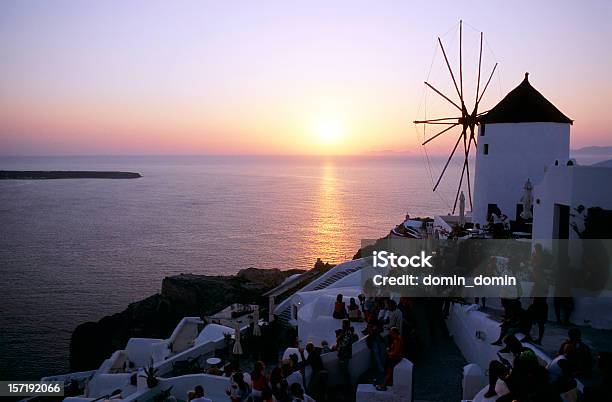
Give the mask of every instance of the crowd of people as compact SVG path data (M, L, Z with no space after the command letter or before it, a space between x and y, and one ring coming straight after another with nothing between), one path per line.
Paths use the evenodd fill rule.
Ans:
M282 361L267 374L264 363L258 360L252 372L245 373L226 366L223 374L231 378L231 384L226 393L232 402L283 402L328 400L328 374L320 356L336 352L340 377L340 392L346 395L354 395L355 389L350 369L353 356L353 345L360 338L354 326L359 326L360 334L366 336L366 344L370 351L370 367L367 373L373 375L376 389L383 391L393 384L393 370L404 357L416 363L420 354L436 338L448 336L444 320L454 299L430 297L392 299L366 282L363 295L347 298L339 293L333 305L332 317L338 320L339 327L335 332L335 342L331 346L324 340L319 346L309 343L288 359ZM569 329L568 338L560 347L558 354L548 365L543 365L532 348L524 346L523 342L541 345L549 313L547 297L533 296L530 305L523 309L520 298L501 298L503 313L499 337L491 344L500 347L497 360L491 361L488 369L489 385L485 395L490 401L559 401L560 395L576 393L576 377L589 375L594 365L590 349L582 340L580 329ZM538 279L544 276L551 259L537 244L531 262L536 287L546 281ZM559 322L563 311L568 318L571 312L555 300L555 312ZM196 389L190 401L207 402L201 389ZM289 345L298 347L297 333L289 336ZM610 358L600 361L600 365L609 371ZM531 336L533 326L537 327L537 336ZM481 298L475 302L485 304L487 299ZM590 390L591 395L597 395L597 388Z
M262 361L257 361L252 372L248 373L236 370L231 363L225 366L222 374L230 378L230 387L225 391L232 402L252 401L257 402L302 402L328 399L328 374L323 364L321 356L327 353L337 353L340 381L337 392L346 395L354 395L355 390L350 371L354 343L360 338L353 324L354 322L366 323L361 335L367 335L366 343L371 353L371 371L374 375L377 389L383 390L392 385L394 367L411 352L404 339L411 339L411 334L415 328L409 323L416 318L411 315L415 302L405 298L400 299L399 303L388 297L368 297L361 295L356 298L349 298L348 305L344 301L344 296L339 294L334 305L333 316L339 320L340 327L335 332L335 343L331 346L325 340L318 346L310 343L272 369L266 375L266 367ZM202 392L197 388L188 400L198 402L207 402ZM308 382L306 378L306 368L310 368ZM441 303L437 307L441 314Z
M371 296L359 295L359 305L355 299L350 297L348 309L345 305L343 294L338 294L334 306L333 317L342 320L342 328L337 331L338 356L345 381L347 387L352 386L349 382L348 370L345 370L348 353L342 351L348 343L357 339L351 326L351 322L365 322L366 326L362 335L367 335L366 344L370 350L371 360L370 370L375 378L377 390L384 390L393 383L393 372L396 365L405 357L413 361L416 357L419 342L419 338L427 337L429 341L437 335L447 334L443 320L443 301L439 299L430 299L401 297L398 302L389 297L379 294L368 289L366 293ZM419 333L424 331L425 327L427 334Z
M530 402L557 402L563 400L576 400L577 395L576 384L576 377L588 377L591 373L593 366L593 360L590 348L582 341L581 332L578 328L573 328L568 331L568 339L561 344L558 354L548 365L544 365L538 358L534 350L523 345L514 334L506 335L503 339L504 348L498 352L498 360L491 361L489 367L489 386L484 396L499 402L523 401ZM508 358L504 357L507 353Z
M418 325L426 321L429 328L428 337L435 337L433 328L439 324L443 326L444 311L447 306L442 299L400 298L399 302L384 296L363 296L352 298L345 304L343 295L339 294L333 308L333 314L339 321L335 343L331 346L324 340L319 347L310 342L268 372L262 360L256 362L252 371L248 373L235 369L231 362L224 369L222 374L230 378L230 387L225 391L231 402L305 402L329 400L328 375L321 356L327 353L336 353L341 381L339 394L354 395L355 389L351 380L350 363L353 356L353 345L359 338L354 326L356 322L366 323L361 335L367 335L366 343L370 351L371 363L369 372L376 375L375 383L378 390L383 390L392 385L394 368L405 356L413 361L418 358ZM590 348L582 340L581 331L577 328L570 328L568 338L559 347L558 355L546 366L531 347L524 346L523 341L539 343L543 335L543 330L538 331L538 339L517 339L520 332L528 336L533 322L531 312L522 309L517 299L507 299L502 301L506 314L499 339L494 344L504 347L498 352L498 359L490 362L488 369L489 385L484 396L490 401L506 402L519 401L532 402L575 401L577 378L589 377L595 364ZM606 390L603 381L600 387L585 388L584 401L597 401ZM199 385L188 397L189 402L209 402ZM612 379L610 371L611 363L609 356L600 359L600 368L608 380ZM538 301L531 309L543 309ZM350 312L357 309L360 313Z
M282 361L280 365L275 367L266 375L266 365L261 361L256 362L253 369L250 373L239 370L230 362L225 366L222 375L230 378L230 385L225 391L228 398L231 402L312 402L316 400L306 393L303 371L306 366L311 366L313 374L310 383L314 392L325 388L325 384L321 380L321 374L324 370L320 355L320 351L316 350L312 344L308 344L305 349L308 353L308 357L301 360L296 355L292 355L288 360ZM203 386L199 385L187 394L187 402L213 402L205 396Z

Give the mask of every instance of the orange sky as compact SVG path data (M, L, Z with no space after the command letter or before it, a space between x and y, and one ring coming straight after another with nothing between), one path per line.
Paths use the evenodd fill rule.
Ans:
M482 106L492 106L521 81L526 70L533 85L575 122L572 131L572 146L612 145L610 104L612 57L606 50L612 37L610 4L602 1L480 5L472 7L448 2L443 9L425 3L414 7L403 2L380 6L364 2L342 2L326 7L271 2L255 5L245 1L228 6L216 2L150 3L107 2L92 4L67 1L52 1L44 4L23 2L0 5L0 51L3 55L0 71L0 154L355 154L386 150L420 152L413 120L424 116L425 105L430 117L454 112L442 101L424 97L423 81L427 76L448 94L452 88L438 51L430 73L437 35L441 35L455 64L457 47L457 21L465 19L466 88L474 84L478 29L484 30L487 39L484 56L487 73L494 62L499 62L499 74L494 77ZM431 152L447 152L449 138L432 145Z

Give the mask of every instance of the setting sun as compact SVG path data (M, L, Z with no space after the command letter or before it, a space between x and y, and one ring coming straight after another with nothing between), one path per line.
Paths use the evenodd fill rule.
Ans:
M335 143L341 138L344 133L344 127L338 120L330 119L319 121L315 127L315 133L318 137L321 142L325 144L330 144Z

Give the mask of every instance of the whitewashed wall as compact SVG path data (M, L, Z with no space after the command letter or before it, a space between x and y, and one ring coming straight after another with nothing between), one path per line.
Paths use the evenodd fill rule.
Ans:
M510 219L514 219L516 208L516 204L520 202L523 192L522 188L528 178L535 184L540 182L544 174L544 168L557 159L569 159L569 145L570 125L565 123L537 123L509 123L487 124L483 136L481 127L479 128L478 145L475 170L473 220L477 223L485 224L488 204L496 204ZM485 144L488 144L488 154L484 155Z
M570 213L574 215L576 206L582 205L586 208L599 207L606 209L612 209L612 168L585 166L567 166L565 162L557 166L552 165L547 168L546 174L540 184L534 186L534 206L533 239L549 239L553 238L554 218L554 204L561 204L570 206ZM570 222L581 224L580 220L570 216ZM570 239L578 237L574 231L570 230L569 235Z

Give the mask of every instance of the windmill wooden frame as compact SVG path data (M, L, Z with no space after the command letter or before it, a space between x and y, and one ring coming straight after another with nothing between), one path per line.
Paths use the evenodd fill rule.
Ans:
M471 183L469 168L469 156L473 142L475 150L477 146L475 128L479 121L479 117L487 112L478 112L480 103L490 83L498 64L495 64L481 92L480 93L482 59L483 33L480 31L480 44L476 93L473 109L469 112L465 100L463 86L462 33L462 20L459 24L459 82L458 84L441 39L438 36L438 42L457 94L459 102L455 101L425 80L425 85L432 90L460 112L460 116L454 117L443 117L414 121L415 124L434 125L448 125L444 129L422 142L423 147L430 142L457 127L461 126L461 132L458 136L454 146L433 188L436 191L460 143L463 142L464 160L462 170L453 205L453 215L455 212L460 192L463 182L464 176L466 176L468 189L468 196L471 210L473 208L472 204Z

